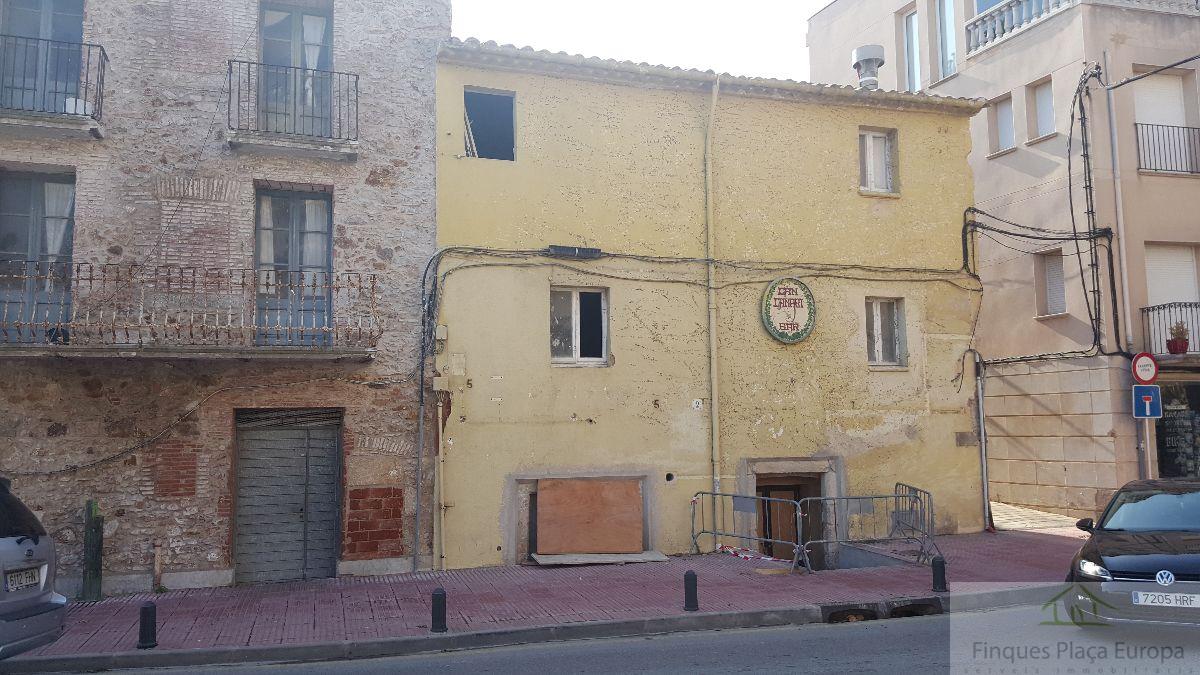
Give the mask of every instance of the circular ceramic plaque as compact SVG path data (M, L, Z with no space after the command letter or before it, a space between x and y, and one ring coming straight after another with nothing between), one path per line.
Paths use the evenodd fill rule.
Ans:
M814 328L816 316L816 308L813 296L809 288L797 278L785 277L771 282L763 294L761 305L761 317L765 328L775 339L786 344L793 344L802 341L808 337Z

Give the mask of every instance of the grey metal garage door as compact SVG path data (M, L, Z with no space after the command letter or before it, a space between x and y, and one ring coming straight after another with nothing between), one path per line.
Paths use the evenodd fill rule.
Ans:
M238 412L238 453L234 548L235 581L239 583L272 582L335 576L340 543L341 469L339 442L342 412L336 410L255 410Z

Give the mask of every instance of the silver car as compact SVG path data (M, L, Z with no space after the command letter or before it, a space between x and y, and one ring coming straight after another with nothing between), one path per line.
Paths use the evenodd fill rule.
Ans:
M54 641L63 634L65 623L67 598L54 592L55 569L56 565L54 544L36 517L10 490L9 481L0 478L0 607L0 660Z

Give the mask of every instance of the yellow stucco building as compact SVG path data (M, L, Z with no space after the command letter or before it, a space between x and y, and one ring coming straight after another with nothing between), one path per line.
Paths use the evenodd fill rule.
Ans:
M644 547L670 554L690 549L689 507L694 492L713 489L752 495L791 476L797 488L828 496L889 492L899 480L931 491L940 533L979 531L983 525L970 341L980 299L979 282L962 271L962 211L972 204L968 120L980 108L976 101L728 76L456 41L442 48L437 76L438 240L444 251L435 266L436 384L444 423L438 437L435 553L449 569L525 561L533 537L540 549L538 487L548 479L633 480L636 492L567 499L568 537L602 536L607 522L624 522L635 499ZM770 334L762 317L764 292L777 278L796 278L812 292L793 327L808 337L789 345Z

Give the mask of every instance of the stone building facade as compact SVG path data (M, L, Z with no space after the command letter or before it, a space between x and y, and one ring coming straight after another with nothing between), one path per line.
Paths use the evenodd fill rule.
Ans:
M429 546L427 534L414 552L417 331L421 271L434 248L434 79L437 47L449 34L450 8L447 0L300 0L281 4L244 0L186 3L163 0L1 0L0 31L9 55L0 102L0 253L4 261L1 312L0 474L13 478L13 489L38 513L59 544L65 583L80 578L84 503L94 499L105 518L103 560L106 591L150 589L156 555L166 588L410 569Z

